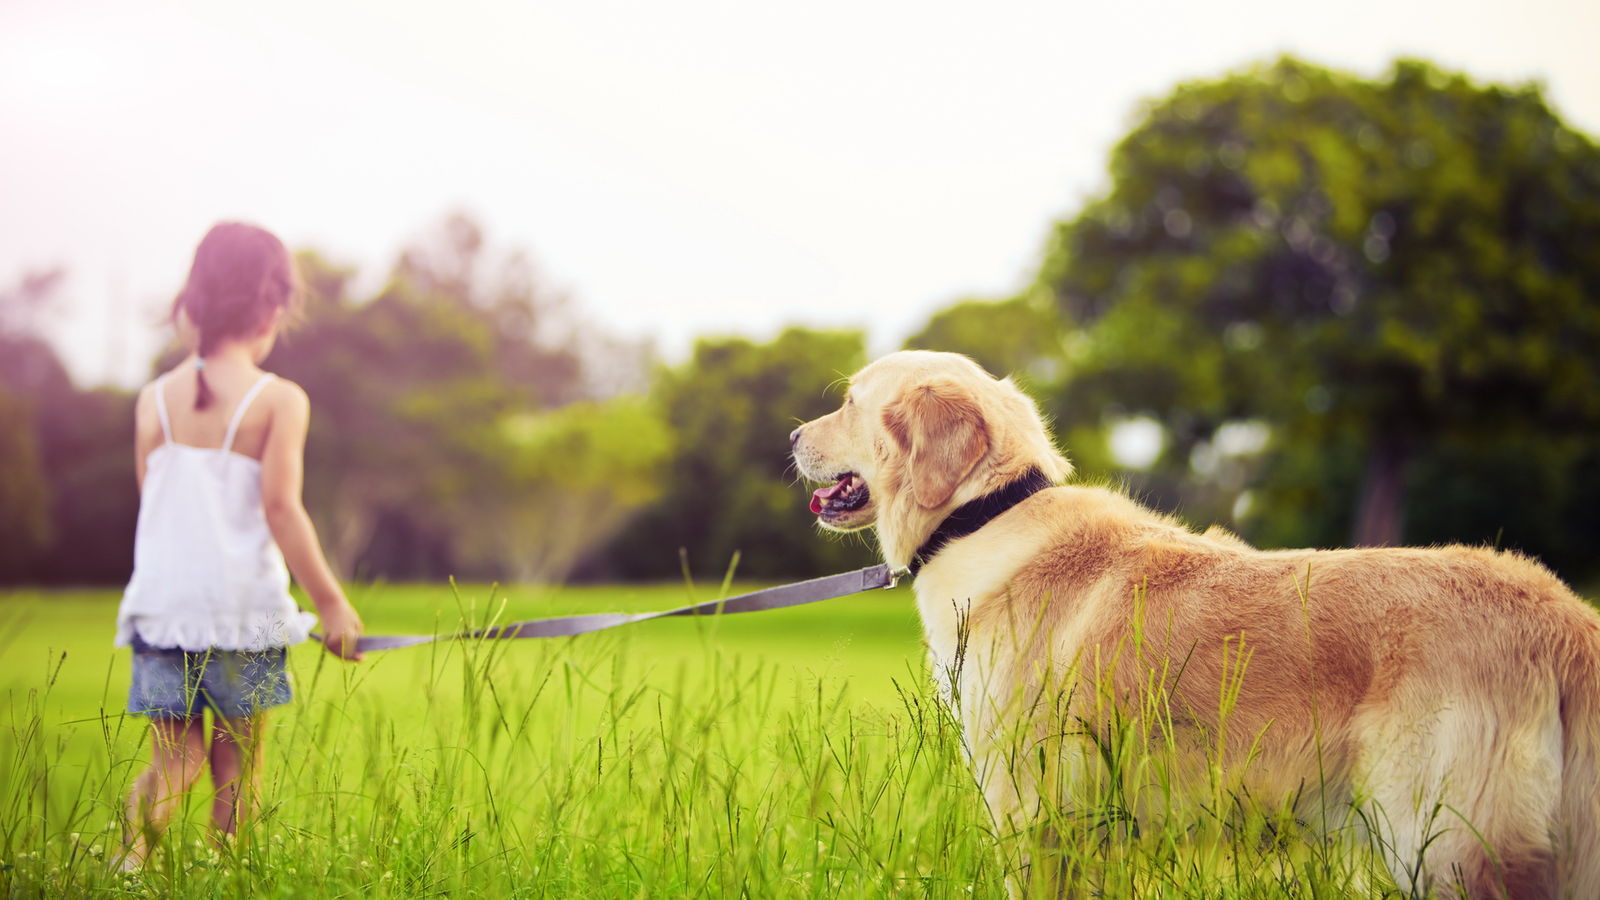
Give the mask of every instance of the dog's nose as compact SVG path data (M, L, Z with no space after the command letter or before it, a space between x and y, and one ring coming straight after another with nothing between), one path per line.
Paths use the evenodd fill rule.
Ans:
M796 445L800 437L803 426L801 426L792 431L789 438L792 449Z

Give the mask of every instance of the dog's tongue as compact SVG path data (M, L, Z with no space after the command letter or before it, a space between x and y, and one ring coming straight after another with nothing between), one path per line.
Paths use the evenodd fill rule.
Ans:
M814 491L809 507L812 514L821 514L825 501L832 499L849 484L849 476L845 476L831 486Z

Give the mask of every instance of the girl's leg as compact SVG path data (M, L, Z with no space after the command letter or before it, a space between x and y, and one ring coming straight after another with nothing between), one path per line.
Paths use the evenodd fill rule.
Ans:
M216 790L212 818L219 836L236 834L240 820L249 817L257 810L265 712L258 712L252 715L241 717L215 717L209 752L212 780Z
M125 868L136 868L143 865L155 840L165 828L170 819L175 802L198 780L206 759L203 716L178 719L152 718L152 764L135 778L128 802Z

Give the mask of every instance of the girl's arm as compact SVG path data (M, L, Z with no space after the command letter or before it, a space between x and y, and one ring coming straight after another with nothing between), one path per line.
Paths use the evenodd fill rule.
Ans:
M362 632L362 621L345 597L322 552L313 525L302 503L304 451L309 421L309 400L304 391L292 383L280 381L270 423L262 460L262 499L267 522L291 572L315 604L324 632L323 641L328 651L347 660L360 660L364 655L355 649L355 641Z

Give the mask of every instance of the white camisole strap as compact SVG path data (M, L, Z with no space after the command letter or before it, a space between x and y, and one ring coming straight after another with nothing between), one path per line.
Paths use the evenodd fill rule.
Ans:
M272 373L263 373L240 400L228 427L223 445L221 449L225 451L231 450L238 428L247 409L265 385L275 377Z
M162 430L164 441L169 444L173 442L169 416L165 399L165 387L170 375L158 379L154 390L159 422Z

